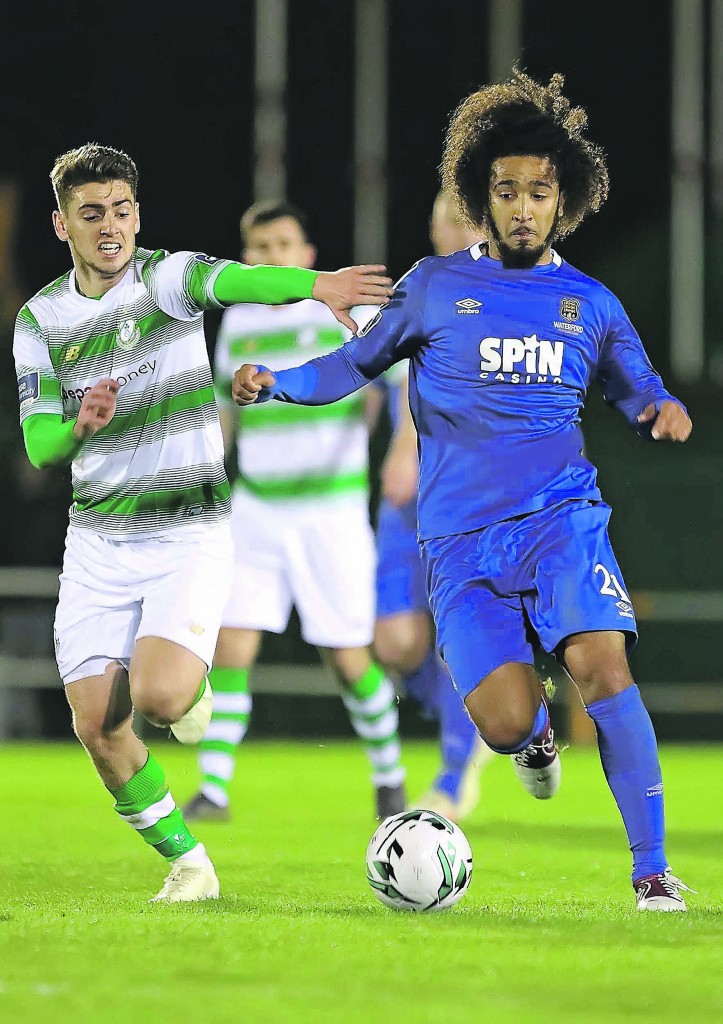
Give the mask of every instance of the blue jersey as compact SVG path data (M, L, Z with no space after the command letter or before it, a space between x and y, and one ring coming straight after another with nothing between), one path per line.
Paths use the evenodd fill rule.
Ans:
M429 257L416 264L397 286L394 296L361 333L335 352L277 374L275 386L259 397L305 404L331 403L369 382L399 360L410 358L410 405L418 433L420 458L419 535L422 540L472 532L491 524L573 500L600 500L595 469L582 453L581 412L588 386L597 379L607 401L618 407L636 429L638 416L649 404L671 399L618 299L607 288L569 265L554 252L552 262L526 270L510 270L489 256L485 244L444 257Z

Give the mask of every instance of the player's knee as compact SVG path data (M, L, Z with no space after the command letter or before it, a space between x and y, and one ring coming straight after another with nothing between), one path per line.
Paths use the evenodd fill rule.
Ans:
M530 738L534 723L534 715L523 707L502 709L496 708L485 711L477 707L470 707L468 702L467 707L474 723L483 738L493 749L502 751L509 750L516 750Z
M614 663L604 663L593 661L578 666L575 671L571 672L580 692L583 701L586 705L613 696L621 692L634 683L626 661Z
M427 637L421 637L412 630L376 628L374 642L374 647L377 658L383 664L388 667L404 674L408 674L417 670L428 652L429 646Z
M187 694L179 693L177 688L157 684L153 687L144 685L139 679L132 687L133 706L154 725L161 727L167 727L176 722L188 711L191 703L191 697Z
M109 728L103 720L90 717L83 717L75 715L73 719L73 729L78 739L94 760L111 761L114 750L124 742L124 733L126 728L130 728L129 721L118 727Z

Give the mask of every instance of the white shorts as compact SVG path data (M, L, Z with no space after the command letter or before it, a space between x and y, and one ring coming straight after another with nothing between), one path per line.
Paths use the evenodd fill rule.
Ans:
M119 541L72 526L68 529L55 624L55 647L59 673L65 683L103 673L108 664L116 660L128 669L136 640L147 635L170 640L191 651L211 667L232 571L232 541L228 522L210 528L177 530L160 538Z
M223 626L281 633L287 626L293 604L298 610L304 640L313 645L338 649L364 647L372 642L374 628L376 551L366 503L302 504L275 504L262 501L237 488L233 497L232 532L237 555L230 599L223 616Z

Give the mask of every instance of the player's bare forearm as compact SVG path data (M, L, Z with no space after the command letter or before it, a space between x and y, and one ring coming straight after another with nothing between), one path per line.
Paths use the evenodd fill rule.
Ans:
M338 320L354 334L357 330L357 324L346 312L354 306L369 305L382 305L393 295L393 281L384 274L386 269L384 265L365 265L346 268L333 272L319 272L314 283L312 297L326 304Z
M382 495L395 507L402 507L415 498L417 493L419 470L417 444L417 435L409 404L407 387L402 385L399 389L398 419L389 452L382 466L381 473Z
M683 406L672 400L666 400L660 403L659 408L653 403L649 404L637 418L639 423L647 423L652 421L651 436L653 440L668 440L681 443L687 441L692 431L692 422Z
M224 404L219 404L219 418L222 434L224 446L224 453L226 457L230 454L235 439L240 413L235 409Z

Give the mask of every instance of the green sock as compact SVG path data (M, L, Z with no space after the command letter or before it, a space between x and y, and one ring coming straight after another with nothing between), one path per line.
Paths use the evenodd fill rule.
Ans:
M347 709L352 727L362 741L373 768L372 780L375 786L400 786L405 777L405 769L400 765L401 749L398 732L398 711L396 694L393 686L378 665L372 663L364 675L353 683L346 685L343 700Z
M229 806L228 786L234 774L236 750L246 733L251 712L252 700L248 690L248 669L214 667L209 674L213 695L213 715L206 734L200 744L199 762L202 774L202 792L211 801L222 807Z
M146 763L128 782L111 792L115 799L115 809L120 816L139 832L144 841L155 848L165 859L173 860L197 846L199 842L190 832L184 820L181 810L176 806L167 784L164 772L158 761L149 753Z

